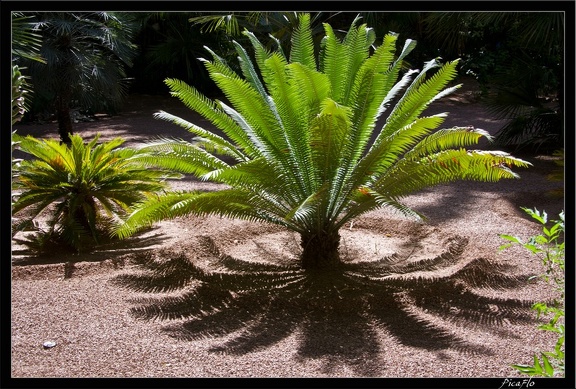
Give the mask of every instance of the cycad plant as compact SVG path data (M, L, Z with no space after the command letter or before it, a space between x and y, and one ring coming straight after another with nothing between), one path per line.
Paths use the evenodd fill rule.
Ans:
M427 62L421 72L409 71L398 80L403 58L416 46L414 41L408 39L399 55L395 56L397 36L389 33L376 48L374 30L355 21L342 41L337 37L330 25L324 24L325 36L318 57L314 52L309 15L302 14L293 36L289 57L280 49L270 52L249 32L244 32L254 47L254 61L242 46L235 43L242 69L242 75L234 73L221 58L211 51L214 60L204 61L211 77L224 93L229 102L211 101L183 82L172 79L165 80L174 95L190 108L201 114L226 135L222 136L165 112L159 112L155 117L179 124L198 137L191 143L180 140L165 140L146 145L144 150L157 155L142 159L148 163L197 175L203 179L226 184L229 188L214 192L180 192L149 199L130 215L118 232L123 237L150 223L187 214L212 214L277 224L301 234L301 266L306 269L337 268L339 263L339 229L355 217L380 207L392 207L407 215L422 216L401 202L403 196L429 186L463 179L490 181L518 177L509 167L530 164L500 151L467 150L463 148L490 134L467 126L437 130L447 115L443 113L429 116L420 116L430 103L455 90L457 86L444 89L456 75L457 61L442 63L437 59ZM381 126L379 120L388 109L389 114ZM426 77L434 69L434 75Z
M18 149L32 157L21 160L15 167L15 177L13 181L13 194L16 200L13 204L13 215L20 219L13 227L12 236L41 217L47 218L49 228L40 240L62 242L79 251L99 242L103 231L112 236L111 223L117 223L121 217L130 212L130 206L150 195L165 189L168 184L161 178L180 176L177 173L148 168L132 158L140 152L129 148L119 148L124 141L120 138L98 144L99 136L94 137L90 142L85 143L79 135L72 135L70 148L56 140L42 140L29 136L24 137L14 133Z

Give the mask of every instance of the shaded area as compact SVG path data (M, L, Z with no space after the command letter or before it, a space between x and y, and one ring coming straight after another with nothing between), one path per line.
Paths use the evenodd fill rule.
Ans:
M91 252L78 254L68 251L66 251L61 248L55 251L47 253L37 254L36 251L25 246L29 241L25 239L13 238L13 241L22 245L21 248L12 248L12 264L15 266L38 265L87 262L97 262L112 257L118 257L140 251L154 250L159 245L166 241L169 237L162 233L158 233L151 235L146 235L142 233L125 240L115 240L95 246Z
M172 320L164 329L171 337L187 341L223 337L222 342L210 350L218 352L241 355L264 349L292 336L297 337L299 346L295 351L295 357L304 360L320 360L324 374L347 366L361 376L368 376L383 362L379 360L386 346L379 341L383 331L395 342L430 351L451 350L463 353L490 355L490 350L481 344L473 343L449 330L447 323L455 323L465 328L478 328L495 331L505 323L532 323L535 319L530 308L533 302L512 299L483 297L478 291L482 289L505 290L522 286L529 275L512 276L507 274L508 268L480 257L465 264L462 255L468 243L466 239L458 236L447 237L443 253L429 258L416 258L407 250L373 261L348 261L335 271L316 273L303 270L295 264L285 264L285 259L278 259L278 263L258 263L234 258L221 252L211 237L199 237L192 254L190 248L143 253L134 259L138 272L121 274L112 280L116 285L136 291L161 295L133 299L132 315L144 320Z

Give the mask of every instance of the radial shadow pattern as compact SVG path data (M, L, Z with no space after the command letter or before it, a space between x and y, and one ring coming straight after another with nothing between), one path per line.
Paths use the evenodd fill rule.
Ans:
M373 261L349 260L333 271L319 274L304 271L296 263L288 264L287 258L279 258L277 263L248 261L227 255L211 237L198 237L191 247L140 253L135 260L137 271L118 275L112 282L124 288L158 295L134 299L132 312L136 317L147 320L172 320L163 328L170 336L184 340L225 337L212 351L241 355L267 348L291 336L297 336L296 358L320 360L326 373L346 365L360 375L367 376L379 362L382 334L401 344L433 351L450 350L465 353L490 355L490 350L481 344L470 342L449 330L449 324L456 324L465 328L497 330L505 323L533 322L532 302L501 298L488 298L477 292L483 289L504 290L522 285L529 275L509 276L509 269L484 258L467 261L461 259L468 243L465 238L457 236L445 237L443 251L431 257L424 257L405 247L392 254Z

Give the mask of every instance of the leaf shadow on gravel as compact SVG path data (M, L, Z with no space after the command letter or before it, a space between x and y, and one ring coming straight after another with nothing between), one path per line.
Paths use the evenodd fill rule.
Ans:
M81 262L99 262L108 257L111 251L117 257L134 253L138 251L148 251L153 249L153 246L159 245L166 241L169 237L162 233L154 233L153 235L141 236L136 235L127 240L113 240L96 245L89 251L78 255L73 249L69 249L61 245L46 246L40 254L27 246L34 238L17 239L13 238L13 241L20 244L22 248L12 249L12 255L18 257L13 264L18 266L31 265L38 265Z
M211 347L211 351L239 355L258 351L294 336L297 343L294 356L301 360L316 360L321 363L323 373L329 374L346 366L362 376L371 376L382 369L382 333L390 341L430 351L450 350L475 355L491 355L491 349L467 340L450 329L454 324L463 329L484 329L511 337L504 324L535 322L530 301L484 296L476 291L484 289L505 290L525 285L528 275L508 275L510 269L482 257L466 262L461 257L468 243L465 238L454 236L445 239L443 253L432 258L412 259L414 250L407 251L414 239L408 240L403 250L376 261L348 261L331 273L313 274L280 258L277 264L241 260L222 253L212 238L202 235L191 247L143 253L133 259L137 270L119 275L111 281L118 286L142 293L160 294L158 296L133 298L131 312L135 317L145 320L171 320L163 329L170 336L186 341L222 338L221 344Z

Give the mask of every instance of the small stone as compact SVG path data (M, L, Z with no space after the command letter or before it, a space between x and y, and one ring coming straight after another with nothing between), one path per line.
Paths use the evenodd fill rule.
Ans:
M56 342L52 341L45 341L43 344L44 349L48 349L52 348L56 346Z

